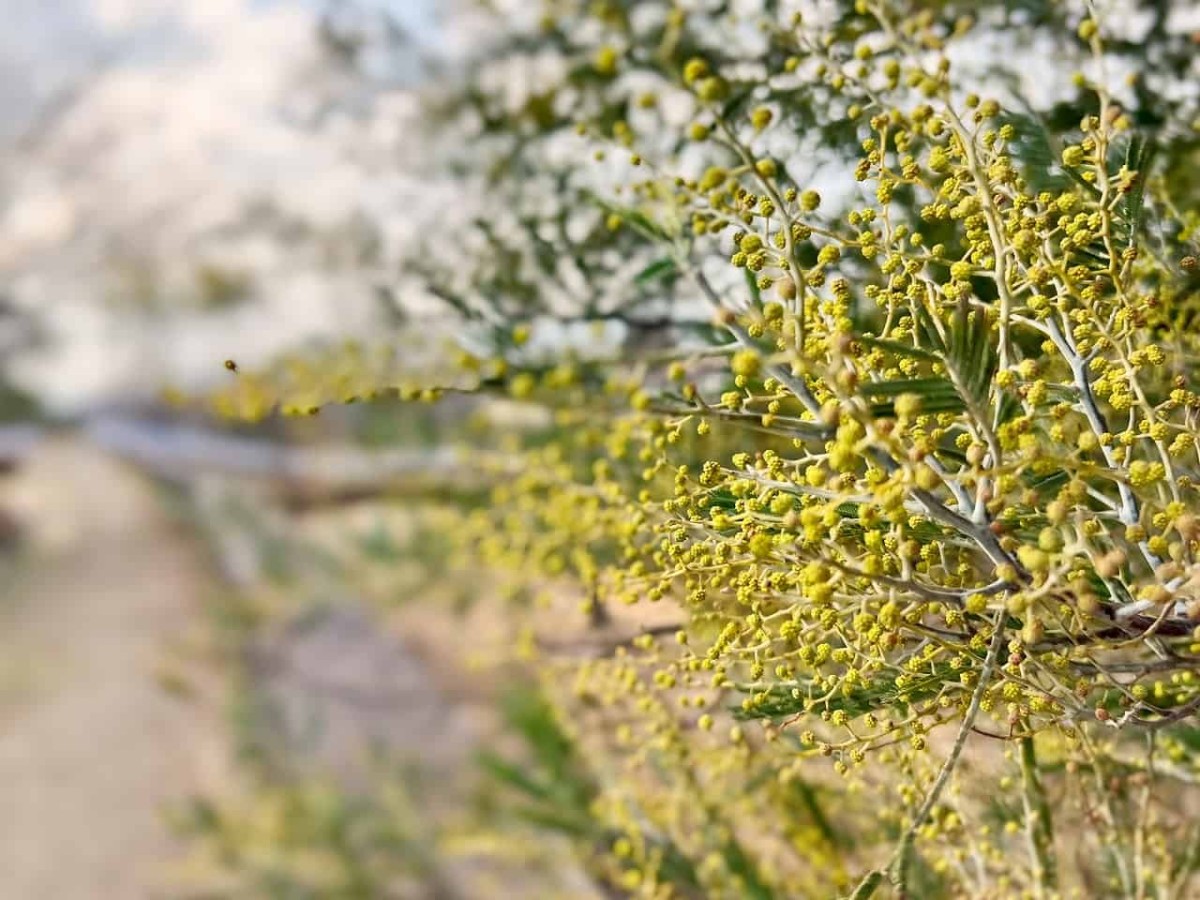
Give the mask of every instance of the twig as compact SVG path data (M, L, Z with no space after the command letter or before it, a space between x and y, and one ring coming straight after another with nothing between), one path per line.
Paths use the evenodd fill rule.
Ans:
M1053 891L1057 882L1057 871L1053 846L1053 829L1051 811L1040 775L1033 736L1026 736L1020 740L1020 762L1025 820L1025 830L1033 866L1035 896L1044 897L1047 891Z
M768 367L770 375L791 391L819 424L821 420L821 408L811 391L801 378L794 376L782 366L773 365ZM715 310L728 310L716 290L702 272L692 266L685 269ZM747 331L735 322L726 322L725 326L740 344L747 348L758 350L757 346Z
M993 637L976 686L949 755L943 764L934 782L908 828L902 836L893 855L886 868L890 881L902 894L905 890L905 870L917 832L921 828L939 799L957 765L982 705L983 699L995 670L1005 639L1005 612L1002 608L995 616ZM859 885L852 897L869 897L873 890L865 894L860 893L871 879L877 876L878 872L871 872Z

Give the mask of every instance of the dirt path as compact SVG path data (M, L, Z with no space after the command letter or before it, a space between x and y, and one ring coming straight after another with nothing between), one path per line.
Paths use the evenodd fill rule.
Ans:
M81 443L56 442L40 448L30 464L0 486L0 504L16 507L32 526L33 545L12 565L0 568L0 899L8 900L134 900L164 896L165 867L179 852L162 823L163 804L221 782L225 747L216 713L167 695L154 679L166 647L196 627L205 593L214 588L197 545L168 520L154 498L152 488L129 469Z

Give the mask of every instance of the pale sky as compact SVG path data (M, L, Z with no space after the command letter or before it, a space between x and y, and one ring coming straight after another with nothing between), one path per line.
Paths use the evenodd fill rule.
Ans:
M148 395L163 380L201 384L227 355L263 359L312 335L353 333L369 328L373 288L346 262L355 228L384 216L384 240L398 240L404 222L386 223L386 211L410 208L417 187L404 177L405 127L413 113L402 86L415 70L415 55L391 71L368 59L372 74L391 77L391 91L332 69L317 42L316 3L256 0L0 0L0 98L4 111L0 136L0 289L45 320L53 348L21 363L17 370L61 408L131 393ZM216 262L259 284L256 300L215 316L188 311L200 267ZM422 39L434 34L433 5L415 0L369 0L386 8ZM137 297L154 302L152 318L128 308Z

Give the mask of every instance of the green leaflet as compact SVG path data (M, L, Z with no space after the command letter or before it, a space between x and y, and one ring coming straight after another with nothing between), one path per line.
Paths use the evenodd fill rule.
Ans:
M674 258L664 257L651 263L638 274L635 279L636 283L643 284L658 280L677 277L679 273Z
M904 356L943 363L949 376L932 376L867 383L859 387L861 395L872 398L892 398L911 393L922 399L922 413L958 412L969 409L978 415L985 411L998 362L998 356L992 340L991 326L982 310L972 310L965 301L958 304L950 322L942 328L928 309L920 305L913 306L914 325L920 346L912 347L895 342L866 339L864 343ZM894 404L884 402L872 407L872 413L878 417L895 416Z
M1127 146L1124 165L1127 171L1136 173L1136 179L1132 186L1124 196L1119 207L1124 241L1127 247L1135 244L1143 222L1145 203L1145 183L1156 158L1158 148L1156 143L1140 135L1134 135Z
M962 300L957 307L945 357L945 361L960 389L967 404L978 409L985 404L998 363L996 349L991 340L990 325L982 310L970 310L966 302Z
M761 298L761 291L758 285L756 275L748 269L744 269L743 272L753 304L757 308L761 308L762 303Z
M1058 167L1059 157L1055 150L1053 137L1038 115L1030 109L1025 113L1005 112L1000 119L1001 124L1012 126L1017 135L1009 145L1013 156L1020 166L1022 173L1033 189L1040 191L1046 190L1059 191L1069 186L1072 180Z
M839 694L823 702L821 709L831 712L844 711L852 720L879 709L903 707L913 702L935 698L949 684L960 685L959 670L947 664L936 666L933 672L915 675L903 690L897 687L893 679L882 677L864 686L859 686L848 694ZM748 710L736 705L732 710L735 717L742 719L784 719L805 711L807 683L797 682L791 684L774 686L768 693L767 698ZM798 698L792 695L793 688L799 688L802 696Z
M850 896L848 900L869 900L883 883L884 875L883 871L875 870L867 874Z
M945 395L952 395L957 393L954 385L950 380L943 377L934 376L930 377L863 383L859 389L864 396L873 397L894 397L910 393L925 398L934 398Z
M892 353L898 356L903 356L924 361L933 362L939 361L939 357L928 350L896 341L868 336L862 336L856 340L867 346Z
M617 216L644 236L651 239L663 241L670 241L671 237L663 227L654 222L642 212L632 208L617 205L593 194L588 194L588 199L595 203L608 214Z
M870 398L894 398L906 394L914 394L922 399L921 411L926 413L961 412L967 406L951 381L943 377L930 377L865 383L858 390L864 396ZM888 399L871 405L872 415L877 418L895 418L894 400Z

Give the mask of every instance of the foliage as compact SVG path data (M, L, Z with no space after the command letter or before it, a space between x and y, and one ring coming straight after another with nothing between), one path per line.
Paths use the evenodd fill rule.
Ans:
M202 883L193 896L209 898L309 898L325 900L363 900L391 896L455 896L443 888L433 847L436 837L424 823L404 777L393 775L379 779L373 796L355 795L333 784L320 782L262 785L246 800L217 802L199 798L171 812L175 830L193 842L192 867L199 873L193 880ZM414 883L424 886L424 890L402 889Z
M440 270L432 253L414 271L461 316L461 370L436 372L401 396L434 400L448 391L501 394L552 409L556 432L525 436L520 474L503 458L491 504L464 517L457 534L467 564L512 571L512 584L551 595L577 589L597 624L624 607L670 606L676 621L584 661L545 654L536 661L567 739L529 771L495 756L486 765L527 799L524 817L573 836L591 870L637 896L1188 896L1197 862L1194 834L1184 832L1200 764L1190 720L1199 707L1199 385L1188 309L1197 287L1195 188L1176 174L1195 154L1195 127L1141 92L1119 102L1105 65L1134 51L1111 18L1031 2L1031 18L1072 46L1082 70L1070 83L1078 116L973 92L994 86L955 61L1005 23L984 6L979 23L944 4L860 1L827 15L795 16L772 1L746 16L733 5L557 1L534 28L486 47L450 113L474 110L483 159L462 157L476 191L509 211L456 233L456 265ZM236 411L249 390L260 412L300 391L303 409L340 399L323 363L297 373L247 376L219 402ZM596 349L537 340L547 322L624 320L638 340ZM544 52L564 64L559 88L502 103L502 72ZM1142 58L1147 80L1179 77L1189 63L1164 31ZM504 455L475 450L475 470Z

